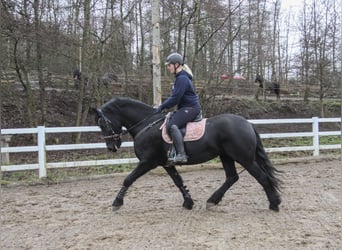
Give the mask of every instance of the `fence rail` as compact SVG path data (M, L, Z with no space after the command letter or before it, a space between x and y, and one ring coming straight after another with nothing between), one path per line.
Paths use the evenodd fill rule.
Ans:
M137 158L108 159L104 160L72 161L74 162L46 162L46 151L59 151L85 149L97 149L106 148L106 143L68 144L46 145L46 134L51 133L93 132L100 132L99 128L95 126L81 127L48 127L40 126L36 128L33 128L1 129L1 136L6 135L31 134L37 134L37 146L1 147L1 153L4 154L26 152L38 152L38 162L35 164L11 165L1 165L1 172L9 171L32 170L39 169L39 178L47 177L47 169L52 168L61 168L87 166L112 165L119 164L130 164L139 162ZM320 137L325 136L336 136L341 135L341 131L319 131L319 125L322 123L340 123L341 127L341 118L323 118L313 117L302 119L274 119L248 120L254 124L286 124L305 123L312 124L312 131L308 132L282 133L266 133L260 134L262 139L271 138L284 138L305 137L309 137L313 139L312 145L306 146L278 147L266 148L267 152L313 151L313 156L319 156L321 150L341 149L341 144L320 145ZM121 147L133 147L133 142L123 142Z

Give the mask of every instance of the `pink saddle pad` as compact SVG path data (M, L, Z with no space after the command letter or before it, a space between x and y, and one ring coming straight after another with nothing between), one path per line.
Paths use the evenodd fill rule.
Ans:
M204 135L206 122L207 119L205 118L198 122L191 122L187 123L186 128L186 133L184 137L184 141L194 141L198 140ZM160 128L162 131L162 137L165 142L171 144L172 142L172 140L166 131L166 119L163 124L162 124Z

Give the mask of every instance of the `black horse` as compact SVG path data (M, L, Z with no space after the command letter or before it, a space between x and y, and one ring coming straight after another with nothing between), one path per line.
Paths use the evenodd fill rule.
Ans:
M109 85L109 84L113 82L113 81L117 82L118 80L118 76L113 73L106 73L101 77L97 77L95 80L98 85L99 85L103 84L107 89ZM78 89L79 87L79 83L84 77L84 82L85 86L87 86L89 82L89 78L87 76L83 77L83 76L79 69L75 69L73 73L73 78L75 82L75 88Z
M278 101L280 98L280 84L276 81L271 82L267 81L264 80L262 76L258 74L256 77L255 82L260 84L259 85L259 86L255 96L256 100L257 98L258 100L259 92L263 90L264 86L265 88L265 90L270 92L271 94L273 91L276 96Z
M226 192L239 178L235 165L235 161L240 164L262 185L270 203L269 208L278 212L281 201L279 190L280 181L277 176L278 171L272 165L264 149L259 135L252 124L241 116L230 114L222 114L207 119L205 135L197 141L185 142L186 153L189 157L187 164L199 164L219 156L225 172L226 180L211 196L207 201L207 207L218 204ZM183 208L192 209L194 203L172 161L168 161L168 152L170 145L164 142L161 135L160 127L163 122L165 115L161 113L157 113L155 109L139 101L128 98L119 97L112 99L99 108L94 109L96 122L101 129L107 148L115 153L120 147L122 134L128 133L133 137L135 153L139 161L137 166L124 180L123 184L112 205L115 211L123 205L123 199L128 188L141 176L158 166L163 166L182 194L184 199ZM122 126L127 129L123 133Z

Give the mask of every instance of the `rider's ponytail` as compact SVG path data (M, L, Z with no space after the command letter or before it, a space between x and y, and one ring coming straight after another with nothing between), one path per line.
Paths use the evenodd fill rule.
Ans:
M192 71L188 65L186 64L184 64L181 66L183 70L187 72L192 78L193 76L193 75Z

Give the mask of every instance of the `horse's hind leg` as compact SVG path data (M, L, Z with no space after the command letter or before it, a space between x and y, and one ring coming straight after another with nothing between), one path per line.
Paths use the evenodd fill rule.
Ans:
M182 194L184 199L183 207L187 208L188 209L192 209L194 203L189 192L186 188L186 186L184 186L182 177L179 174L175 167L176 166L166 166L168 167L164 167L164 168L172 179L177 187L178 187Z
M222 199L227 190L237 181L238 181L239 177L237 173L234 161L230 157L221 155L220 158L222 162L226 175L226 180L220 188L215 191L207 201L207 208L208 208L214 205L217 205Z
M262 169L256 161L252 162L254 163L248 165L248 164L243 165L247 170L263 187L268 199L270 203L269 207L270 209L275 211L279 211L279 205L281 202L280 194L279 193L274 185L272 185L271 177Z

